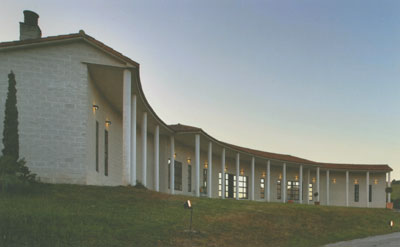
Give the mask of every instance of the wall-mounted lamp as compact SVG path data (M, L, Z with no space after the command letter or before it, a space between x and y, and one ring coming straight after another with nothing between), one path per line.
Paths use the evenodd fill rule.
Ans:
M295 175L295 181L298 181L298 175Z
M191 164L191 158L189 156L187 159L187 163L190 164Z
M266 172L264 170L262 173L262 178L265 178L266 176Z
M174 153L174 159L176 159L177 155L178 154Z
M316 183L316 178L314 176L312 179L312 183Z
M240 175L242 175L243 177L244 173L244 169L242 168L240 171Z
M378 184L379 183L378 179L374 179L374 184Z
M99 108L99 106L94 104L92 105L93 111L94 112L96 112Z
M336 184L336 178L333 178L332 180L333 184Z
M359 183L358 179L354 179L354 184L359 184Z
M106 120L105 123L106 127L108 127L113 123L109 120Z
M227 172L228 168L226 164L225 163L225 167L224 172Z
M208 167L208 162L206 160L204 163L204 168L207 169Z
M278 177L280 181L282 178L282 174L279 174L279 177Z

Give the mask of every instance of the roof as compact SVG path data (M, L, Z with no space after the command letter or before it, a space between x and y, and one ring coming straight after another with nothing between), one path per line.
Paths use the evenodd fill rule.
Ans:
M6 42L0 42L0 48L16 48L25 46L29 45L42 44L52 42L61 41L65 41L77 39L82 39L92 44L118 58L126 62L139 67L139 64L131 59L125 56L121 53L115 50L85 33L83 30L80 30L79 33L75 33L63 35L44 37L45 38L31 39L14 41Z
M309 160L286 154L281 154L263 151L242 147L227 143L219 141L220 143L237 150L253 155L264 158L285 161L289 162L302 164L317 165L324 169L343 170L374 171L392 171L392 168L385 164L347 164L331 163L317 162ZM187 125L179 124L169 125L169 127L178 133L202 133L208 136L210 136L200 128L195 127Z

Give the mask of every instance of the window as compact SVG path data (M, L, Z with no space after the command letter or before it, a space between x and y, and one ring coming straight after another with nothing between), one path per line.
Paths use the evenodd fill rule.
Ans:
M297 181L287 181L287 199L290 200L299 200L299 182Z
M311 201L313 200L313 185L311 182L308 187L308 200Z
M174 190L182 191L182 163L177 161L175 161L174 172ZM170 178L171 180L170 171L170 160L168 160L168 189L170 189Z
M225 173L225 198L229 198L229 174ZM221 198L222 194L222 173L219 173L218 178L219 178L218 181L219 186L218 187L218 194ZM233 182L232 185L233 187Z
M203 193L206 193L207 191L207 174L208 170L207 169L203 169L203 184L202 186L204 189Z
M108 132L109 131L105 130L105 139L104 156L104 172L105 176L108 176L108 158L109 160L108 153Z
M191 170L192 166L190 165L188 165L188 192L191 192L192 188L191 190L192 186L192 168Z
M372 202L372 185L369 185L369 202Z
M277 180L277 199L280 200L281 198L281 180Z
M248 177L246 176L239 176L239 199L247 199L248 197ZM234 182L236 182L236 175L234 178ZM236 191L235 192L235 198L236 196ZM236 190L236 186L235 189Z
M355 184L354 187L355 185L354 190L354 194L355 192L354 196L354 200L355 202L359 202L359 184Z
M94 138L96 138L95 142L96 140L95 147L95 163L96 161L95 165L95 168L98 173L99 169L99 123L100 122L96 121L96 137Z
M265 178L261 178L260 181L260 198L263 199L265 198Z

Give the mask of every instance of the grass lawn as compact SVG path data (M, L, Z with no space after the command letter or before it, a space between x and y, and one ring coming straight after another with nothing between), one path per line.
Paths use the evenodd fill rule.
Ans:
M0 246L155 246L317 246L332 242L400 231L399 223L391 231L387 223L391 219L400 223L400 214L386 209L369 209L273 203L227 200L173 196L130 187L108 187L65 185L53 185L41 184L30 194L0 194ZM186 230L189 226L190 212L182 207L186 199L191 199L193 204L193 227L196 232L191 236Z

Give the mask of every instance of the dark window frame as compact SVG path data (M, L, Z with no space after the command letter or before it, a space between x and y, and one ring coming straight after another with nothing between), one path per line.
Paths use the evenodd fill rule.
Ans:
M192 166L188 164L188 192L191 192L192 188Z
M175 159L174 174L174 190L178 191L182 191L182 162L176 161ZM168 189L170 189L170 164L170 160L168 160Z
M276 183L277 189L277 199L280 200L282 199L282 181L278 179Z
M99 123L100 122L96 121L96 135L95 140L96 138L95 142L96 140L95 147L95 166L96 172L99 172Z
M262 177L260 179L260 199L265 199L265 179L266 178Z
M354 200L355 202L359 202L359 184L355 184L354 187Z
M104 146L105 144L104 153L104 175L107 176L109 175L108 171L109 155L109 149L108 151L109 145L109 133L106 129L105 131L105 135Z

